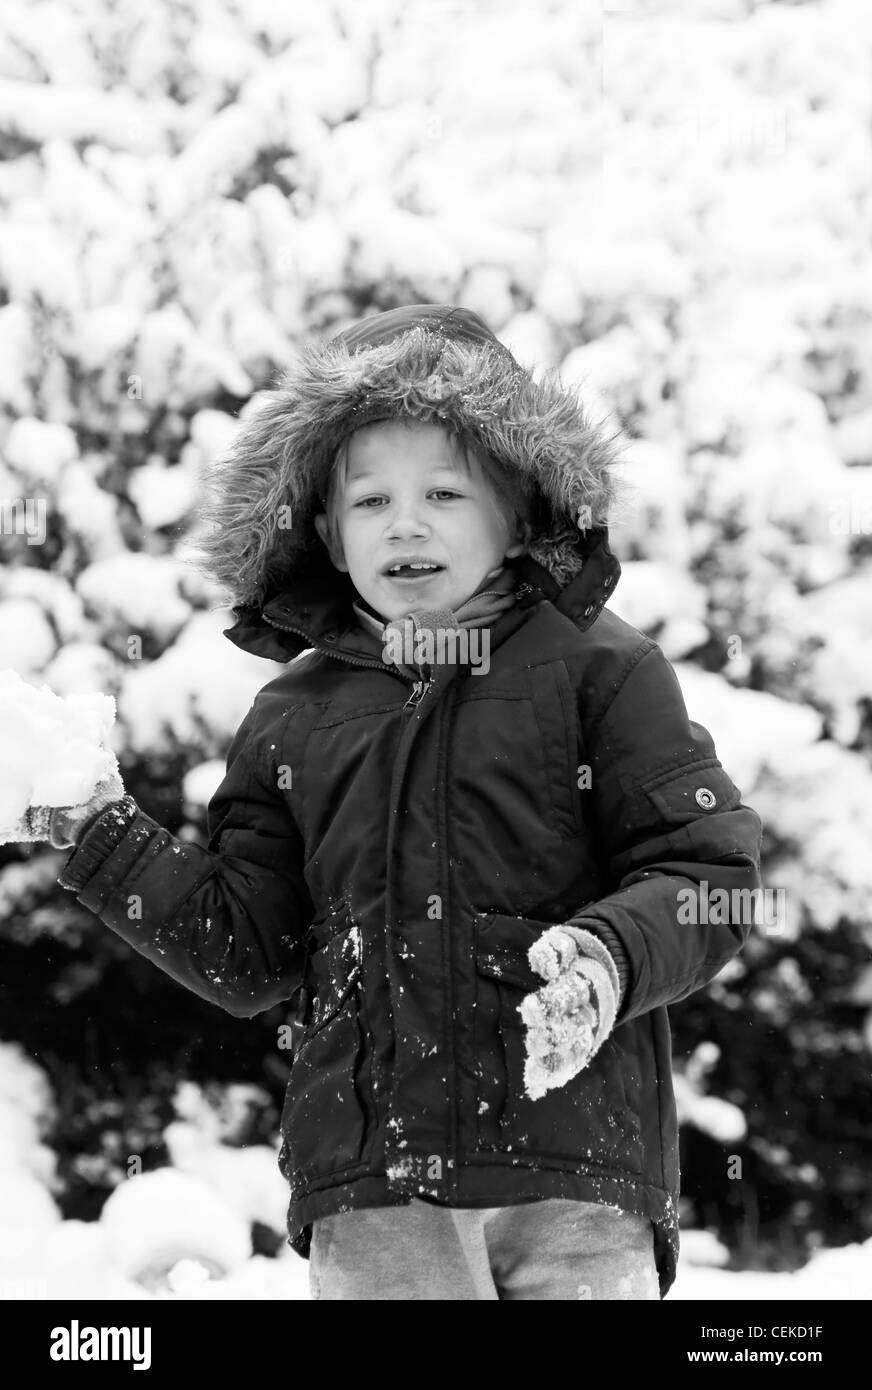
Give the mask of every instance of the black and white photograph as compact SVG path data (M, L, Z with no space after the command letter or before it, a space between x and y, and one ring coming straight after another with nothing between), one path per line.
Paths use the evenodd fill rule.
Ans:
M685 1309L669 1353L680 1362L828 1363L827 1311L872 1295L872 6L852 0L7 0L0 11L0 1298L10 1327L20 1305L51 1305L52 1337L34 1341L33 1363L118 1360L163 1375L147 1324L209 1303L216 1337L226 1301L641 1301L661 1303L626 1354Z

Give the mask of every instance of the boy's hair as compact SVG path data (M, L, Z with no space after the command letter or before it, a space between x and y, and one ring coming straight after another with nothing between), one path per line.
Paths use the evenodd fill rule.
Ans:
M454 430L446 427L446 431L454 447L455 462L467 475L471 472L470 454L477 459L489 483L497 505L505 519L510 534L514 535L516 527L525 544L530 540L532 525L531 501L528 488L521 477L505 469L485 450ZM338 540L335 524L336 501L346 483L350 434L337 449L326 483L319 494L326 515L328 532L333 540Z

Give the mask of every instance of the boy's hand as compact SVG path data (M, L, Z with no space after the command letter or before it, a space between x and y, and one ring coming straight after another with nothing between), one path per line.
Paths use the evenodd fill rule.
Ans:
M48 841L55 849L73 848L86 822L113 802L125 797L124 785L117 767L97 783L91 796L87 802L71 807L28 807L24 814L15 824L0 832L0 843Z
M519 1010L526 1028L525 1088L531 1099L539 1099L551 1089L564 1085L588 1064L612 1030L618 1006L619 983L617 969L605 945L591 933L573 925L562 924L549 928L527 953L530 966L547 981L544 986L524 999Z

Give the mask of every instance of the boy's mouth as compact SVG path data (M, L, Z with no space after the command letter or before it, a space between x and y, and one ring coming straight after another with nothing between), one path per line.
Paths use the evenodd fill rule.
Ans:
M383 571L384 576L390 579L404 582L419 581L433 578L437 574L442 572L444 567L435 562L422 560L396 562Z

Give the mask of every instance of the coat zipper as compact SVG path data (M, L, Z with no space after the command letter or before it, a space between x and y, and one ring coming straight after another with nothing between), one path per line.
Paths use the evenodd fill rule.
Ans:
M412 692L402 707L403 712L410 707L415 708L432 687L433 677L415 680L397 668L383 662L350 656L337 651L325 651L322 647L317 647L323 654L356 666L383 671L396 677L405 683L412 679ZM268 617L264 612L263 616L265 621L276 628L293 633L308 641L312 640L311 635L299 628Z
M403 707L404 712L409 707L415 708L429 691L433 684L433 679L431 677L414 680L412 692Z
M397 669L384 662L362 658L353 657L338 651L328 651L319 646L315 648L323 654L356 666L383 671L396 676L405 683L410 679ZM312 642L311 634L298 627L281 622L262 613L262 617L270 625L278 629L286 631L302 637L307 641Z
M452 1072L455 1077L455 1088L452 1098L452 1138L454 1153L448 1165L448 1188L452 1195L456 1194L457 1175L455 1165L457 1150L457 1129L458 1123L456 1085L456 1055L452 1048ZM412 679L398 669L381 662L353 657L336 652L323 652L323 648L317 647L324 654L357 666L386 671L404 681ZM433 686L434 680L432 676L412 681L412 690L401 711L403 718L407 709L417 707ZM270 625L302 637L307 641L312 641L310 634L289 624L284 624L263 614L264 618ZM449 1011L453 1013L453 994L449 978ZM298 1048L302 1038L296 1040ZM443 875L446 870L443 863Z

